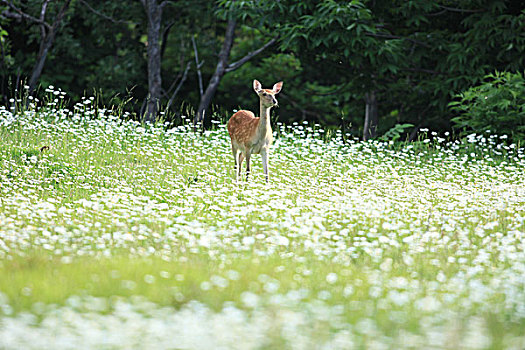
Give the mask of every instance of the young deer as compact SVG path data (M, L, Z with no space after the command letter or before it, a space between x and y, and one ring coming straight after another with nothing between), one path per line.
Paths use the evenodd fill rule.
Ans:
M267 183L269 180L269 171L268 166L269 150L273 140L273 136L270 121L270 108L279 105L275 97L281 90L283 82L279 82L274 85L272 89L262 89L260 81L254 80L253 87L260 99L260 118L255 117L253 112L246 110L240 110L233 115L228 122L227 126L229 134L231 138L232 150L235 161L236 175L237 181L241 174L241 166L244 158L246 158L246 175L247 179L250 172L250 159L252 154L261 154L264 173Z

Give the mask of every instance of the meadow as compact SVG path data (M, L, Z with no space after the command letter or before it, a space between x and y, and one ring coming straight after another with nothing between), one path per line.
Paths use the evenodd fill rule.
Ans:
M525 349L525 149L506 140L505 136L473 134L461 141L423 131L416 143L378 141L360 142L347 135L306 124L277 125L270 163L270 184L265 184L260 157L254 157L250 181L235 182L233 159L225 125L219 123L202 134L192 132L191 126L144 126L121 113L95 107L93 98L85 98L69 110L62 105L64 92L49 90L50 98L41 107L34 101L15 113L10 107L0 107L0 349L127 349L138 348L181 349Z

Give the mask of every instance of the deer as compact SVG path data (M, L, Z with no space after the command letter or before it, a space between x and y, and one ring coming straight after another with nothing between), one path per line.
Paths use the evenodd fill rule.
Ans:
M278 106L276 95L282 90L283 81L274 84L272 89L263 89L259 80L253 80L253 88L260 100L260 117L255 117L253 112L246 110L240 110L233 114L227 123L227 127L231 140L232 151L235 162L236 180L238 181L241 174L241 167L244 159L246 159L246 182L250 173L250 162L252 154L260 154L262 158L262 162L266 183L269 183L269 156L270 150L273 140L273 135L270 120L270 111L272 107Z

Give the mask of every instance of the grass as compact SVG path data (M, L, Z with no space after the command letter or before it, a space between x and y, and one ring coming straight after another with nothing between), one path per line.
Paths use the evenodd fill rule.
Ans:
M88 98L70 111L51 97L42 108L31 107L16 114L0 108L0 348L72 348L81 343L87 348L451 348L524 348L525 342L524 220L525 216L525 149L504 143L497 136L472 135L461 141L449 141L432 134L422 134L417 143L404 143L344 141L340 132L327 139L321 130L307 125L278 126L271 159L271 183L265 184L259 158L254 159L252 179L236 184L228 137L224 124L202 135L189 132L190 127L148 127L110 115L109 111L92 108Z

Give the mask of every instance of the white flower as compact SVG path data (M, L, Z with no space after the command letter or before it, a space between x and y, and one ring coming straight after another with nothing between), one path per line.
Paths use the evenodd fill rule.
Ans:
M338 278L337 274L335 273L330 273L326 276L326 280L329 284L333 284L337 282Z
M243 237L242 241L243 245L251 245L255 243L255 238L251 236L246 236L248 237Z
M146 274L144 277L144 281L149 284L151 284L155 282L155 277L149 274Z
M258 305L259 301L259 297L258 295L247 291L242 293L240 297L242 302L246 307L251 308L256 308Z
M200 289L204 291L207 291L211 289L212 285L211 283L207 281L202 281L200 285Z

